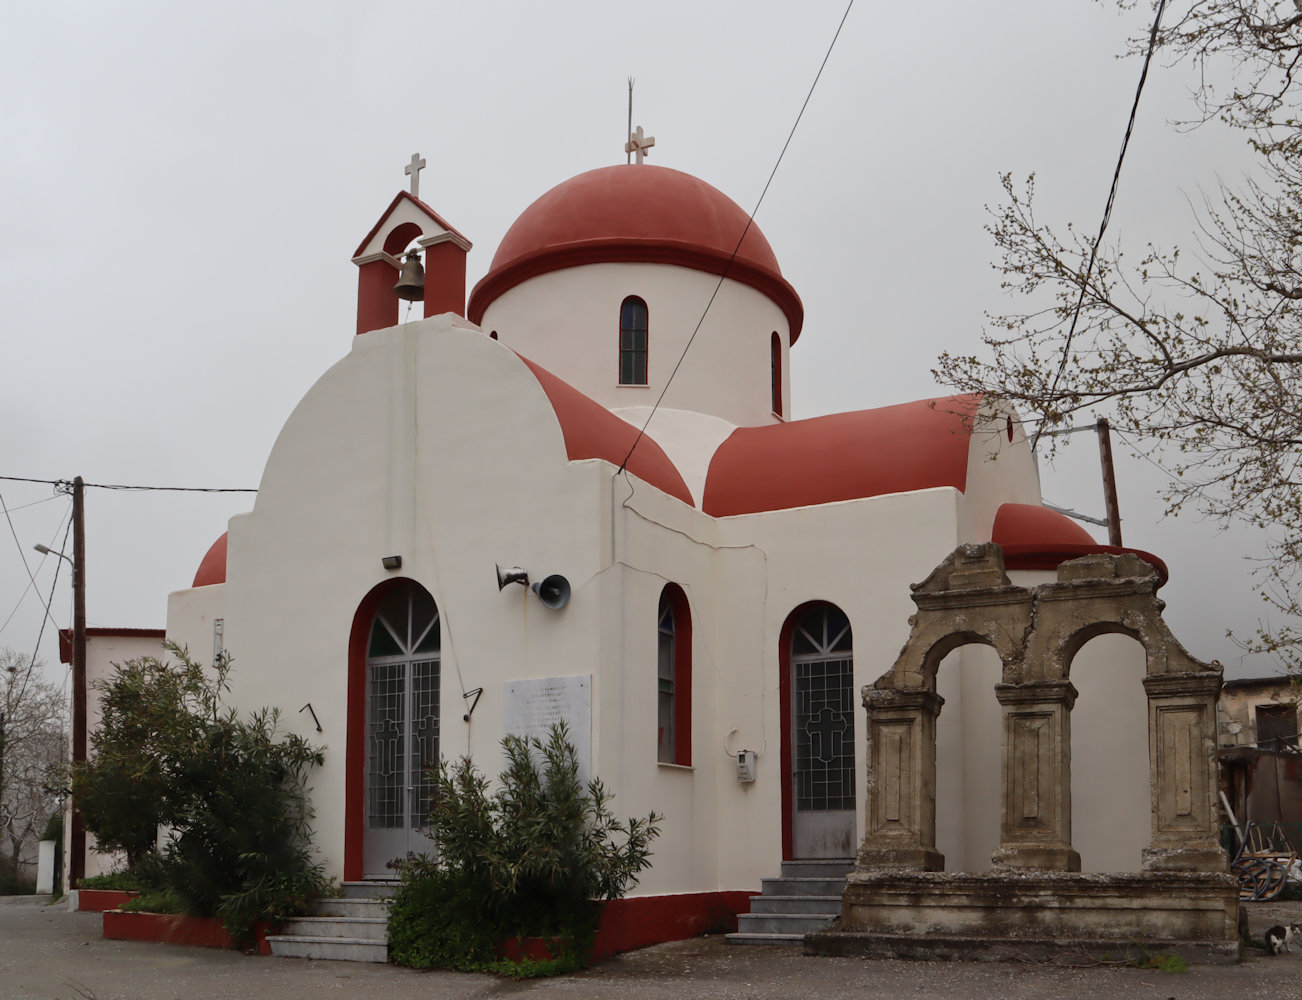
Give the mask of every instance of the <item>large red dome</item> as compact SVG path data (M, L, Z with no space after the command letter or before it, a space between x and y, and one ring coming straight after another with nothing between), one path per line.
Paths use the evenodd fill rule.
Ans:
M608 262L666 263L721 274L757 289L773 300L787 316L792 343L797 339L803 323L803 306L791 285L783 278L773 249L754 223L747 229L748 213L708 183L681 171L643 164L599 168L571 178L542 195L521 214L502 239L487 275L473 288L468 305L467 316L478 324L490 303L511 288L537 275L584 264Z

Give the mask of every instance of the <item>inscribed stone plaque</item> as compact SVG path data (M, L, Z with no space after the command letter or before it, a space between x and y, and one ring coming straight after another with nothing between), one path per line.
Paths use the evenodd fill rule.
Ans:
M570 676L511 681L506 683L505 712L505 727L508 734L537 738L545 744L552 725L563 720L567 725L569 740L575 748L579 766L579 778L585 786L591 776L591 675Z

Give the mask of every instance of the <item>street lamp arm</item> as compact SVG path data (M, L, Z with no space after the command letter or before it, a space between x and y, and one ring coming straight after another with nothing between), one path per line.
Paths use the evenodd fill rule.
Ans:
M35 551L45 555L51 555L65 560L75 566L74 560L66 554L51 549L45 545L37 543L34 547Z

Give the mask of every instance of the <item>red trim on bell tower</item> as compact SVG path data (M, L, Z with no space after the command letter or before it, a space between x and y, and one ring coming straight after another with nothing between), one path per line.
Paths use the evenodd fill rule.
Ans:
M396 325L399 320L399 300L393 290L398 277L401 256L414 241L423 252L425 275L424 306L422 316L427 317L449 312L465 316L466 256L472 245L426 204L406 191L399 193L359 245L352 259L359 269L356 334Z

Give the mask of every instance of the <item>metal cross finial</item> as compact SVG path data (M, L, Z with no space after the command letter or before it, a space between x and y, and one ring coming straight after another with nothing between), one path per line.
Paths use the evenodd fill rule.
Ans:
M625 148L626 153L635 153L637 164L642 164L651 147L655 146L655 137L644 136L643 127L639 125L631 134Z
M426 160L422 159L419 153L414 153L410 163L404 167L404 174L411 176L411 194L415 197L419 197L419 171L426 167Z

